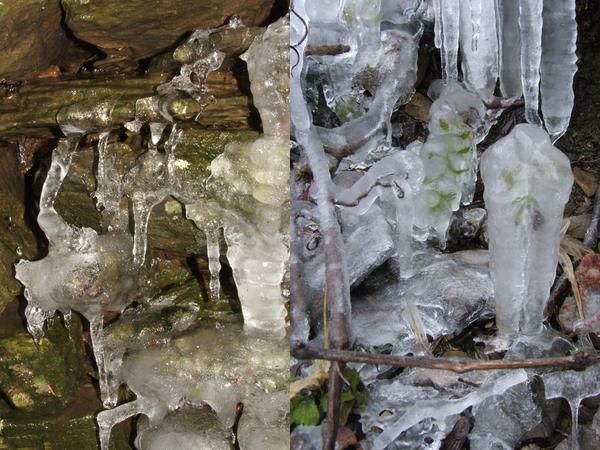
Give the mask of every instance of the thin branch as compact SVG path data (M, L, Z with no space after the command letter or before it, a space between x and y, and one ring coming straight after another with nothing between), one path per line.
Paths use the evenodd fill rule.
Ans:
M402 367L413 367L440 370L446 370L458 373L486 370L517 369L548 368L558 367L581 368L600 362L600 354L592 354L584 352L569 356L513 360L481 360L483 361L464 359L438 358L422 356L410 356L384 355L333 349L327 350L310 346L292 348L292 355L299 359L321 359L339 362L349 362Z

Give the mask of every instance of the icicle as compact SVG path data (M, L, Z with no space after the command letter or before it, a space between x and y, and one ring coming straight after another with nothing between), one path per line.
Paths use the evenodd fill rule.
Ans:
M521 72L523 92L525 103L525 117L528 122L537 125L541 125L541 120L539 116L539 99L540 69L542 49L542 24L543 0L519 0L520 9L519 24L521 43Z
M139 267L143 265L145 261L146 250L147 246L147 232L149 220L153 204L147 200L145 195L141 192L137 192L133 195L132 204L133 202L134 225L134 233L133 256L134 264Z
M106 155L108 139L110 135L110 131L104 131L99 134L98 149L98 162L96 179L97 177L97 188L95 193L96 203L96 208L100 210L106 206L106 199L108 187L108 184L114 180L108 180L106 170Z
M219 276L221 267L220 260L220 256L219 239L220 235L218 226L210 226L205 229L207 244L207 251L210 275L210 298L212 302L217 303L220 299L220 281Z
M441 20L441 28L442 44L441 48L443 77L444 81L453 80L458 80L458 58L459 40L460 18L460 4L459 0L440 0L441 13L439 13Z
M157 150L157 146L168 123L158 122L151 122L149 126L151 134L151 138L149 144L149 148L152 152Z
M503 95L509 97L520 97L523 91L521 77L521 44L519 26L519 0L498 0L498 28L500 36L500 68L499 72L500 84L500 88Z
M460 9L460 41L462 61L462 70L465 83L468 87L477 92L484 98L488 98L493 95L498 77L498 40L496 31L497 27L495 0L473 0L469 2L461 2Z
M554 141L558 139L566 132L569 122L574 103L573 80L577 69L576 45L577 35L577 26L575 10L575 0L544 0L541 72L541 105L545 126Z

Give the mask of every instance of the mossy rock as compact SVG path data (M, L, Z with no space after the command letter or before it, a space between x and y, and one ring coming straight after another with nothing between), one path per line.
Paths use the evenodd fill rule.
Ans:
M215 28L226 23L231 16L238 15L246 26L261 25L270 15L275 0L205 0L200 4L195 0L130 0L126 1L114 0L93 1L87 0L61 0L66 14L66 24L78 38L99 47L111 57L118 57L137 60L155 55L177 43L186 33L199 29Z
M24 180L18 166L16 152L9 148L0 148L0 208L0 315L5 306L22 292L22 286L14 277L14 264L22 258L30 258L36 255L37 245L35 237L25 221Z
M0 420L0 450L95 450L99 448L96 418L97 413L103 408L92 385L86 384L77 391L73 402L58 414L38 415L34 417L21 415L13 413L2 416ZM110 450L129 450L133 448L129 443L129 439L131 423L127 421L114 427L111 434Z
M17 312L17 303L14 302L7 308L0 324L0 388L4 399L8 402L10 407L21 412L40 414L60 411L68 404L79 385L83 369L84 357L81 333L81 324L77 316L72 316L67 327L58 316L49 322L44 336L37 345L24 327Z
M62 15L59 0L2 0L0 4L0 59L0 80L4 79L11 82L32 77L46 69L51 65L57 65L61 66L77 60L84 60L89 54L76 46L73 42L68 40L61 25Z

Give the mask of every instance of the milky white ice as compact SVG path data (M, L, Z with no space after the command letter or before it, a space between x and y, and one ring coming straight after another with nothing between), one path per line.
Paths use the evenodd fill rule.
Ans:
M456 80L459 45L462 62L462 75L467 86L481 94L484 99L490 97L494 92L496 81L499 77L501 91L504 96L524 96L526 120L533 124L542 124L539 112L541 106L544 125L554 141L564 134L568 126L573 105L573 81L576 70L576 48L577 26L575 18L575 0L475 0L460 2L456 0L431 0L435 11L436 45L441 48L443 74L444 80Z
M551 144L549 135L542 129L528 123L516 126L510 134L500 140L484 152L481 161L481 174L485 185L484 198L488 216L488 230L490 245L492 277L494 283L497 326L500 334L506 337L517 335L537 335L543 331L544 310L556 272L559 253L560 231L562 224L564 207L570 195L573 179L568 158Z

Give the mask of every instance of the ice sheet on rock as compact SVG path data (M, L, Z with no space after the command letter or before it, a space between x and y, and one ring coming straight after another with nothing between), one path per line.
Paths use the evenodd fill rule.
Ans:
M414 350L414 339L403 310L404 298L410 298L420 314L426 334L434 339L444 336L455 336L475 322L492 316L493 287L491 282L484 251L467 251L448 255L427 256L425 264L421 267L417 266L415 275L397 286L391 273L383 271L375 273L364 285L353 291L353 314L352 325L353 335L357 342L370 348L392 344L394 353L405 353Z
M373 450L382 450L398 444L401 449L403 438L409 438L408 446L414 449L415 441L410 438L412 433L417 433L419 443L423 442L423 436L428 435L435 441L440 441L452 427L457 419L457 415L469 407L476 405L488 398L503 394L506 390L527 380L527 373L522 369L503 374L492 375L478 388L460 398L450 399L445 395L432 388L421 388L405 385L397 381L387 384L381 383L377 388L377 395L372 395L370 405L362 416L363 429L369 430L373 426L380 427L384 431L370 438ZM384 410L391 411L393 416L379 414Z
M273 339L244 333L240 322L219 322L203 320L197 329L175 338L166 344L147 348L127 356L123 364L123 380L136 395L136 400L98 414L102 450L107 450L111 430L114 425L132 416L143 414L148 417L151 426L157 425L171 411L175 410L183 403L198 406L207 404L215 411L224 427L230 427L234 424L236 405L240 402L244 403L244 413L238 429L240 449L267 448L277 450L289 450L289 428L286 417L289 406L287 392L289 353L286 339Z
M494 283L497 326L501 335L510 336L518 334L531 335L540 334L543 326L544 310L556 272L564 206L569 198L573 181L568 158L551 144L548 133L533 125L524 124L516 126L510 134L493 145L482 155L481 172L485 186L484 197L488 214L488 233L490 241L491 266Z
M423 165L420 159L411 152L398 150L394 153L382 159L373 165L368 172L349 189L339 191L336 195L336 200L355 209L355 213L360 216L366 213L374 203L378 203L388 222L394 231L394 239L396 254L396 258L402 277L412 276L412 232L414 224L415 210L415 199L419 192L423 177Z
M459 209L460 203L467 204L471 202L474 194L477 170L476 131L482 123L485 115L485 108L478 96L466 90L459 83L450 83L442 87L441 93L430 109L429 137L423 145L413 145L411 149L420 156L424 164L425 178L417 199L416 218L416 226L419 230L418 237L423 240L431 236L436 237L444 244L452 213Z
M544 383L546 399L564 398L569 404L571 411L572 424L571 433L571 448L575 450L579 450L579 442L578 411L581 403L585 398L600 395L600 365L593 365L588 367L583 371L568 370L555 372L542 375L542 379Z
M479 93L485 99L490 98L494 92L498 76L498 38L497 34L498 22L496 15L496 0L472 0L468 2L460 2L460 40L462 71L465 84L472 90Z
M143 417L138 421L135 447L140 450L163 450L167 449L190 450L206 449L211 450L233 450L231 431L225 430L215 412L207 406L201 406L196 408L183 408L170 413L158 424L152 426Z
M474 450L510 450L518 447L527 435L542 423L546 414L544 402L534 391L534 386L532 382L525 382L510 388L500 395L488 398L479 404L473 407L474 425L469 435L470 448Z
M388 23L381 33L381 48L376 54L377 59L373 65L378 69L370 69L364 76L370 78L374 84L370 89L373 93L373 97L369 104L368 112L333 129L317 128L320 137L324 145L333 148L342 148L346 146L359 146L354 156L349 159L353 161L364 158L369 149L378 141L385 141L391 146L391 129L389 122L393 109L396 105L406 103L413 94L416 76L418 44L422 31L422 26L417 22L407 22L398 24ZM347 78L347 72L342 75Z
M541 105L545 126L554 141L558 139L566 132L569 122L574 103L573 80L577 67L576 45L577 37L577 26L575 10L575 0L545 0L543 7L543 29L541 66L540 70L541 78Z
M348 256L347 273L350 286L356 286L361 282L374 270L382 265L394 255L395 248L393 231L391 226L386 220L381 207L377 204L372 204L363 214L359 215L355 208L341 208L339 216L343 231L342 236L344 253ZM320 234L320 226L316 208L305 208L304 212L310 212L310 218L300 216L297 220L299 247L298 254L303 290L306 300L309 304L320 305L325 285L324 275L325 271L325 261L324 248Z
M291 445L290 450L322 450L322 431L321 426L296 426L291 434L290 441Z

